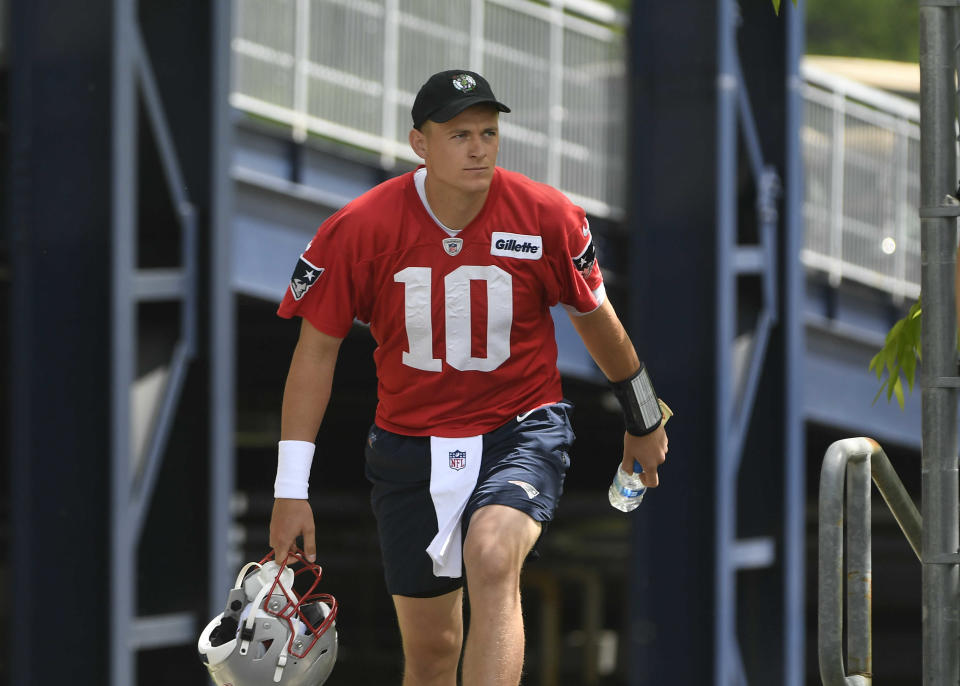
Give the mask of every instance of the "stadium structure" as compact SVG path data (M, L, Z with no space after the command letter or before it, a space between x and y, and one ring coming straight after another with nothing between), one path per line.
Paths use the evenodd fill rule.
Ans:
M562 312L555 317L565 392L575 402L578 439L560 510L539 559L528 562L523 581L528 642L525 683L594 685L817 684L817 507L819 472L828 446L851 435L878 440L915 501L920 496L921 398L908 394L904 408L875 397L879 383L867 366L889 330L919 296L921 280L920 104L849 78L803 58L803 1L774 13L769 2L633 0L629 16L593 0L91 0L85 3L0 1L0 130L5 189L0 198L0 309L7 323L0 341L5 496L0 514L3 645L0 672L11 684L201 685L208 677L196 657L196 640L241 565L266 553L282 386L298 325L274 316L297 257L321 222L358 195L418 162L406 142L413 96L428 74L457 65L484 73L514 112L502 118L501 164L561 189L588 212L608 290L673 411L663 482L631 517L611 510L603 496L619 458L622 424L607 387ZM331 406L320 434L311 486L325 583L340 601L340 653L331 684L394 683L401 663L399 639L382 577L361 449L375 406L373 340L358 323L342 348ZM922 668L920 565L887 509L873 508L873 671L888 684L916 684Z

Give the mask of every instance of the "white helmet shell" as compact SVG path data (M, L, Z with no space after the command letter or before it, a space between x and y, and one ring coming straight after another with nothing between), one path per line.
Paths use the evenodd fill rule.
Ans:
M332 595L313 592L319 582L322 569L296 553L293 560L302 564L301 569L278 565L268 557L259 563L249 563L242 568L234 587L229 593L225 609L206 626L197 642L200 657L217 686L264 686L271 683L286 686L321 686L328 678L336 661L337 641L335 622L337 604ZM301 597L293 591L294 577L312 574L312 584Z

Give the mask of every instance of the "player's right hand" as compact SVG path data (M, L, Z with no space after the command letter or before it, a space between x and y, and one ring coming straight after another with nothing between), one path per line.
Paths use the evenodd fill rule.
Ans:
M643 436L635 436L627 432L624 433L624 447L623 458L621 466L626 473L630 474L634 473L634 462L639 463L642 468L641 480L646 488L655 488L659 486L658 468L664 463L668 449L668 441L664 427L662 425L652 432Z
M315 526L313 512L308 500L301 499L275 498L271 519L269 543L274 552L275 559L280 565L288 553L297 549L296 540L299 535L303 537L303 550L306 557L310 562L316 562Z

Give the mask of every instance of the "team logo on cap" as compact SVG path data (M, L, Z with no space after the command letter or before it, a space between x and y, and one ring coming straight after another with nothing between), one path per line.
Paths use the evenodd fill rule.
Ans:
M461 92L468 93L474 90L477 85L475 79L468 74L460 74L452 80L452 83L455 88Z

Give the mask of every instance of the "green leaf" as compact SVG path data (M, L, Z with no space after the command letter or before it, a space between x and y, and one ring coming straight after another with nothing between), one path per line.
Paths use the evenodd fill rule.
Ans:
M779 15L781 3L781 0L772 0L773 6L777 15ZM797 5L797 0L793 0L793 3L796 8Z
M899 406L903 408L905 403L904 380L911 393L916 380L917 363L921 360L920 343L922 324L922 305L920 299L910 307L906 316L894 324L886 336L883 347L871 359L869 369L874 370L881 385L874 399L874 404L885 392L889 403L895 395Z
M897 321L888 333L886 337L886 343L896 342L904 330L907 318L905 318Z
M917 363L917 359L915 355L908 355L903 359L902 368L908 383L909 389L912 393L914 385L915 374Z
M898 340L896 339L886 345L885 349L885 364L889 372L892 374L898 365L899 355L898 344Z
M875 404L882 394L887 382L888 381L884 380L879 389L872 402L872 404Z

